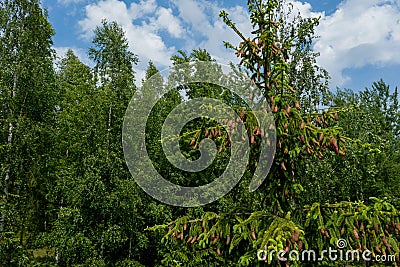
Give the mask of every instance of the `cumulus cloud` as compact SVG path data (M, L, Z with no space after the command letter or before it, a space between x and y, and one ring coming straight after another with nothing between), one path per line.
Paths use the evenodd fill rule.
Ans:
M241 40L219 17L220 10L224 9L240 31L246 36L249 36L252 30L252 26L249 18L249 14L245 5L239 5L228 8L224 8L215 2L200 0L176 0L174 3L179 13L179 17L190 27L189 37L186 41L186 49L189 50L196 47L206 48L208 52L210 52L213 57L221 62L227 63L231 61L237 63L238 59L231 50L225 48L222 41L227 41L236 46ZM286 0L293 10L292 15L294 16L300 13L302 17L318 17L325 18L325 12L314 12L310 3L293 0ZM198 35L202 37L201 41L196 42L195 40ZM287 4L287 9L290 7Z
M350 77L344 76L343 71L350 68L358 68L369 65L382 66L400 63L400 2L397 0L348 0L341 3L333 14L322 19L320 25L317 29L317 33L321 38L314 44L314 49L320 53L319 64L328 70L332 78L332 83L336 86L341 86L350 80Z
M287 0L287 2L288 4L286 9L288 10L289 6L293 6L293 10L292 15L296 15L299 13L304 18L314 18L321 17L321 18L325 17L325 12L316 12L312 11L312 7L310 3L306 2L302 3L304 2L293 0Z
M172 10L169 8L160 7L156 12L157 18L152 20L155 29L163 29L167 30L170 35L177 38L182 37L184 32L179 19L172 14Z
M103 19L110 21L115 21L121 25L125 32L131 49L134 53L138 54L142 65L151 59L156 64L164 66L169 65L170 58L175 51L175 46L168 47L159 35L158 31L165 29L168 33L174 37L181 37L184 31L180 24L180 20L173 15L171 10L162 7L158 7L155 0L144 1L143 0L138 3L133 3L128 7L123 1L117 0L104 0L97 3L86 6L86 17L79 22L82 32L82 37L88 39L93 36L93 30L100 24ZM146 20L148 14L152 16Z
M236 24L237 28L242 32L246 34L250 33L252 28L251 25L246 7L242 6L236 6L228 8L223 8L214 2L206 1L184 0L179 0L174 2L175 5L179 13L179 17L190 27L189 39L187 39L185 48L188 50L199 47L204 48L217 60L223 63L236 62L238 61L233 52L225 48L222 41L227 41L236 46L241 40L231 29L227 27L219 17L219 13L222 9L226 10L230 17Z
M89 39L93 36L93 32L96 26L100 25L102 20L106 19L110 21L115 21L124 26L131 24L133 15L133 12L129 12L127 7L125 3L121 1L117 0L105 0L100 2L88 5L85 8L86 12L86 16L83 20L79 21L82 31L82 37Z
M157 5L156 0L142 0L138 3L131 3L130 8L130 12L131 14L133 19L135 19L143 16L149 14L153 13L157 9Z

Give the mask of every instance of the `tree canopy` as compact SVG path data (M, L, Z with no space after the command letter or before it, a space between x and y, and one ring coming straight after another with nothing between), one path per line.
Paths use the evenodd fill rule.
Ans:
M103 20L97 27L88 54L94 67L86 66L71 49L58 62L52 49L54 30L38 0L4 0L0 5L0 266L311 266L364 265L370 262L341 259L333 262L327 255L319 260L310 258L282 261L276 252L284 251L280 256L301 255L304 251L313 250L317 253L329 248L371 252L371 256L385 256L392 265L400 265L400 150L399 97L397 88L390 88L382 79L362 90L339 89L329 90L329 73L315 63L318 56L312 49L319 18L301 18L286 1L270 0L248 0L248 9L254 31L242 34L225 11L220 11L220 18L241 40L239 44L224 43L241 60L239 65L231 64L231 73L243 73L253 85L241 97L228 88L236 81L227 75L208 51L202 48L178 52L171 58L172 66L166 82L153 62L149 62L141 87L136 86L136 69L139 58L130 48L123 28L115 22ZM124 120L132 97L136 97L137 108L148 103L139 101L153 93L160 93L170 84L179 84L159 99L151 111L145 126L145 148L154 167L167 180L183 186L201 186L216 180L226 168L233 154L234 141L229 138L229 133L244 131L243 139L250 144L249 160L241 180L228 194L210 204L193 207L181 207L164 204L147 195L132 177L124 154L123 139ZM206 116L187 122L179 133L179 149L186 159L194 161L200 157L200 142L207 138L216 144L216 156L208 168L197 173L181 170L172 164L163 151L162 126L172 110L182 104L200 98L211 98L231 107L240 116L237 121L218 121ZM270 170L261 184L252 179L260 161L267 131L257 124L255 112L247 103L253 103L264 99L270 107L264 111L273 117L276 148ZM220 84L185 82L195 75L204 75ZM209 62L208 69L201 69L201 62ZM222 107L210 104L210 108L217 110ZM182 66L192 66L190 73ZM131 120L139 119L134 113ZM156 92L150 86L161 89Z

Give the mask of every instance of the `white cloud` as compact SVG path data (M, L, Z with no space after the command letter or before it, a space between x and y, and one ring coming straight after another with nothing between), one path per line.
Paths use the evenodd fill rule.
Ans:
M157 8L157 5L156 0L142 0L138 3L131 3L130 8L130 13L133 19L135 19L141 17L145 15L150 14L155 12Z
M210 18L205 15L204 11L205 7L204 3L198 1L190 0L176 0L178 1L174 1L174 3L178 9L179 13L179 17L183 19L185 22L194 27L197 29L201 29L203 31L207 29L209 25L208 21L209 21Z
M341 3L335 13L322 19L320 25L317 29L317 34L321 37L315 44L314 49L320 53L319 64L327 69L331 76L333 85L340 86L346 83L351 78L343 76L343 70L350 68L359 68L370 64L380 66L400 63L400 1L396 0L389 1L381 0L348 0Z
M312 11L312 7L310 3L306 2L302 2L294 0L287 0L288 5L286 6L289 7L289 5L293 6L293 15L297 15L299 13L304 18L309 18L307 17L315 18L319 17L323 18L325 16L325 12L316 12Z
M169 8L160 7L157 11L156 13L158 17L157 18L152 20L153 26L154 24L155 29L166 29L171 36L178 38L178 37L182 37L184 32L183 28L182 28L180 20L172 14L172 10Z
M220 10L225 9L229 15L230 18L235 22L238 29L246 35L250 33L252 28L251 25L246 7L240 6L231 7L226 9L213 2L189 0L179 0L174 2L179 12L179 16L183 21L189 25L191 30L190 35L190 39L186 40L186 44L185 49L190 50L194 48L204 48L218 61L222 63L239 62L232 51L224 47L223 41L227 41L236 46L241 40L232 29L228 28L219 16Z
M82 30L82 37L89 39L93 36L93 30L100 24L103 19L110 21L115 21L121 25L125 32L131 49L134 53L138 55L140 60L139 68L145 68L148 61L151 60L157 65L166 66L170 64L170 58L175 51L175 46L168 47L159 34L159 31L165 29L168 33L174 37L181 37L184 31L180 24L179 19L174 16L171 10L162 7L158 7L155 0L144 1L143 0L138 3L133 3L128 7L123 1L117 0L104 0L97 3L86 6L86 17L78 23ZM143 19L139 23L138 19Z
M191 28L190 39L186 39L186 49L190 50L197 47L206 48L214 58L221 62L228 63L229 61L238 62L237 58L231 50L227 49L223 46L223 41L227 41L236 46L241 41L234 31L225 25L225 24L219 17L219 12L223 9L227 11L231 20L235 23L237 28L246 36L249 36L252 29L247 6L243 5L226 8L220 6L215 2L200 0L178 0L173 2L178 10L180 18ZM312 11L312 7L309 3L293 0L287 0L287 10L290 4L293 8L292 17L300 13L302 17L318 17L325 18L325 12L316 12ZM195 41L199 35L203 38L199 43Z
M85 7L86 13L86 18L78 22L81 27L83 32L82 36L88 39L93 36L93 32L96 26L100 25L102 20L106 19L110 21L115 21L122 25L122 26L126 26L132 23L132 13L134 12L129 12L125 3L121 1L117 0L106 0L93 4L88 5Z

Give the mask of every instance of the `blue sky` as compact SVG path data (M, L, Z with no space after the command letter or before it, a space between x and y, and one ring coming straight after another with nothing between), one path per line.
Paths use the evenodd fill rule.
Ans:
M94 29L102 19L115 20L124 28L132 51L139 56L140 62L136 68L137 80L141 80L149 60L151 60L161 69L168 67L170 63L169 59L179 48L189 52L194 48L206 48L220 63L238 62L233 53L223 47L223 41L229 41L235 44L239 41L233 32L225 26L218 16L220 10L225 9L243 32L251 31L245 0L220 0L216 1L194 0L137 0L133 1L123 0L43 0L43 6L48 9L50 21L55 29L54 46L60 57L71 47L85 64L92 64L87 57L87 51L91 44ZM372 82L381 78L393 88L400 85L400 0L311 0L305 1L287 0L305 16L321 17L320 25L315 32L320 36L313 48L321 54L318 63L329 71L331 78L330 88L342 87L357 90L372 86Z

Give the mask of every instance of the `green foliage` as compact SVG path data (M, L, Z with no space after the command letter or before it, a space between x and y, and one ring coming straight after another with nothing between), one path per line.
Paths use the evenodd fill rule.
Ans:
M267 99L274 114L277 133L277 149L273 166L269 174L268 181L262 189L266 190L268 203L274 211L283 214L285 209L294 209L294 204L301 193L299 184L300 176L298 170L299 159L307 155L322 158L326 148L343 155L341 133L336 121L338 116L336 111L318 112L310 104L319 105L327 93L327 85L320 79L328 77L322 75L324 71L315 66L315 54L310 51L310 44L314 38L314 29L318 24L318 19L302 19L298 16L293 20L287 19L292 14L284 12L284 3L279 1L249 1L249 9L254 30L253 36L247 38L237 30L236 26L229 18L227 13L221 11L220 15L228 26L232 28L243 41L236 47L226 42L226 46L235 50L237 56L241 58L241 64L250 71L253 81L259 88L263 96ZM305 76L319 81L314 86L306 89ZM298 64L302 59L308 60L308 64ZM301 103L307 105L302 108ZM302 58L297 54L302 53ZM296 68L297 74L293 73ZM299 72L302 78L298 77ZM295 68L292 64L297 64ZM300 88L295 88L296 84ZM306 95L308 100L304 99Z
M124 161L121 140L122 121L126 107L135 90L133 65L137 62L137 58L130 52L122 30L116 23L109 23L104 21L101 27L96 28L94 46L89 51L96 63L94 70L81 63L72 51L68 51L65 58L60 61L57 82L60 95L60 100L57 112L57 156L54 163L58 168L55 174L56 178L48 195L56 211L50 230L42 237L41 244L55 249L54 263L64 265L89 265L104 266L111 262L123 264L134 264L139 261L150 264L154 261L155 245L149 241L154 235L149 233L145 234L140 231L150 222L163 222L169 211L154 205L146 206L148 199L131 179Z
M305 207L305 217L300 220L296 218L292 219L289 212L284 218L263 212L255 212L248 215L244 214L218 214L208 211L199 219L183 216L168 224L155 226L147 229L154 231L168 230L162 240L166 245L174 247L178 245L179 253L165 255L164 261L169 262L180 254L180 261L174 261L183 265L197 263L210 259L209 256L216 253L226 265L255 266L262 263L257 258L257 251L261 250L268 251L297 251L301 254L304 249L319 252L330 247L335 248L339 239L345 239L348 243L346 249L362 251L369 250L374 255L394 255L398 260L400 255L399 244L400 213L395 207L386 201L371 197L371 201L375 204L368 206L361 202L344 202L321 205L317 203ZM266 258L266 262L278 264L277 253L272 259ZM326 256L321 264L327 265L332 264ZM301 262L291 262L293 266Z
M0 111L0 188L1 192L0 207L0 232L2 248L0 261L2 264L18 266L28 264L25 240L32 241L39 232L46 230L46 223L49 218L47 211L48 203L46 199L52 167L48 163L52 155L55 105L56 101L55 81L53 65L54 53L51 47L54 31L47 19L46 13L42 10L38 1L10 1L1 1L0 6L0 95L1 102Z
M328 202L333 203L341 200L354 201L364 201L368 203L370 196L389 199L392 204L399 208L399 197L397 193L399 189L399 141L398 137L399 117L399 111L397 89L391 92L388 87L382 80L373 84L371 89L367 88L357 93L347 90L339 90L331 96L333 109L343 109L347 107L346 112L340 112L340 118L338 125L343 129L343 133L354 141L348 143L345 157L338 157L329 153L324 159L317 162L309 160L304 161L303 176L303 183L308 192L305 202L311 205L312 201L323 203Z
M29 261L28 255L26 250L20 245L19 238L12 232L0 232L0 266L22 266L26 265Z
M371 246L384 246L383 253L399 255L397 232L398 211L391 204L375 198L367 199L377 192L363 193L363 198L368 200L367 205L360 202L341 202L347 198L354 201L354 180L344 182L338 178L346 172L339 172L335 181L343 190L327 193L319 189L324 186L329 189L332 164L345 167L349 158L345 156L347 151L368 157L373 157L381 151L372 144L374 140L358 137L345 130L352 127L351 123L339 121L358 109L361 103L347 102L342 105L331 104L331 108L322 111L317 108L332 99L340 101L342 97L332 98L327 89L327 72L315 65L316 54L311 51L311 45L314 38L314 29L318 24L318 19L302 19L298 17L289 21L290 14L285 13L282 1L248 1L249 9L254 30L251 37L247 38L239 31L223 10L220 14L224 21L242 40L238 47L225 42L226 47L236 50L236 55L241 58L241 65L248 70L253 81L261 92L249 92L250 96L261 95L269 101L274 116L277 133L277 149L273 165L266 181L255 194L258 198L241 198L240 194L247 196L243 188L233 191L217 204L205 207L202 214L193 216L191 210L168 224L148 228L153 231L167 228L168 233L161 240L169 246L179 246L179 251L174 254L166 254L164 261L182 265L188 265L210 259L211 251L217 252L227 266L234 265L255 266L260 263L256 257L258 249L299 250L317 245L320 250L330 245L335 246L339 237L348 238L351 245L360 249L362 242ZM340 235L333 235L337 231L335 227L342 227L344 217L359 221L364 220L365 224L372 221L386 231L382 237L371 240L372 235L359 236L360 242L352 242L360 229L349 228ZM390 119L384 119L378 125L391 125L397 129L398 107L391 107ZM382 97L397 99L382 88L373 101L377 101L379 110L387 101L379 102ZM327 204L326 210L320 209L319 199L333 199L337 204ZM240 204L233 204L228 210L224 205L229 202L230 197L241 199ZM353 165L346 170L357 172L361 170L360 166ZM181 52L182 57L179 62L191 60L189 56ZM191 143L195 150L197 141L195 137ZM366 172L365 179L371 176L372 172ZM290 262L291 266L301 264L300 262ZM276 256L272 264L279 265ZM351 179L357 177L355 173L351 173ZM330 265L326 258L322 264ZM198 93L205 89L195 88ZM398 177L393 177L393 181L398 181ZM316 161L318 168L312 166ZM177 254L181 260L176 262ZM391 250L387 250L389 241ZM368 93L368 98L375 98ZM247 214L249 218L241 218ZM360 127L364 120L360 120ZM234 211L241 208L241 212ZM397 142L396 136L393 141Z
M311 51L319 19L300 17L286 1L270 0L249 0L248 5L253 32L245 34L240 32L226 12L221 11L220 17L242 40L237 46L225 43L241 60L241 66L232 66L232 73L246 72L259 90L248 91L248 101L258 98L266 98L274 115L277 135L277 149L272 168L264 184L255 192L249 192L248 185L257 166L262 132L256 123L254 115L239 97L226 89L234 81L225 76L217 63L206 70L195 69L190 73L181 70L179 64L214 60L205 49L195 49L188 53L181 51L171 58L173 67L168 84L181 83L161 99L153 109L146 126L146 146L155 167L161 175L179 184L192 186L206 184L218 177L229 161L231 144L223 127L209 118L203 118L187 123L178 137L181 151L191 161L199 157L198 143L205 138L213 139L219 150L216 160L202 173L188 173L171 166L163 152L160 126L170 112L186 98L208 97L220 100L234 109L243 119L251 145L250 162L241 182L223 198L211 204L195 208L172 207L159 203L144 193L133 180L125 163L121 141L122 124L126 108L135 91L139 97L151 93L146 86L136 89L134 68L139 58L130 51L125 33L117 23L104 21L96 29L89 55L94 62L94 68L84 65L70 49L54 68L54 52L51 48L53 30L38 0L4 0L0 5L0 266L277 266L282 264L276 256L260 261L257 257L260 251L295 250L336 248L339 238L348 241L348 248L360 251L367 249L375 255L394 255L400 263L400 183L399 100L397 87L393 92L382 80L359 92L347 90L328 91L328 73L316 64L317 54ZM156 66L150 61L143 82L151 81L150 86L163 86ZM185 83L189 76L200 74L217 79L226 87L203 83ZM331 262L326 258L321 262L311 264L323 266L351 265L356 262ZM310 265L299 261L289 261L286 266ZM230 130L237 130L238 124L227 120Z

